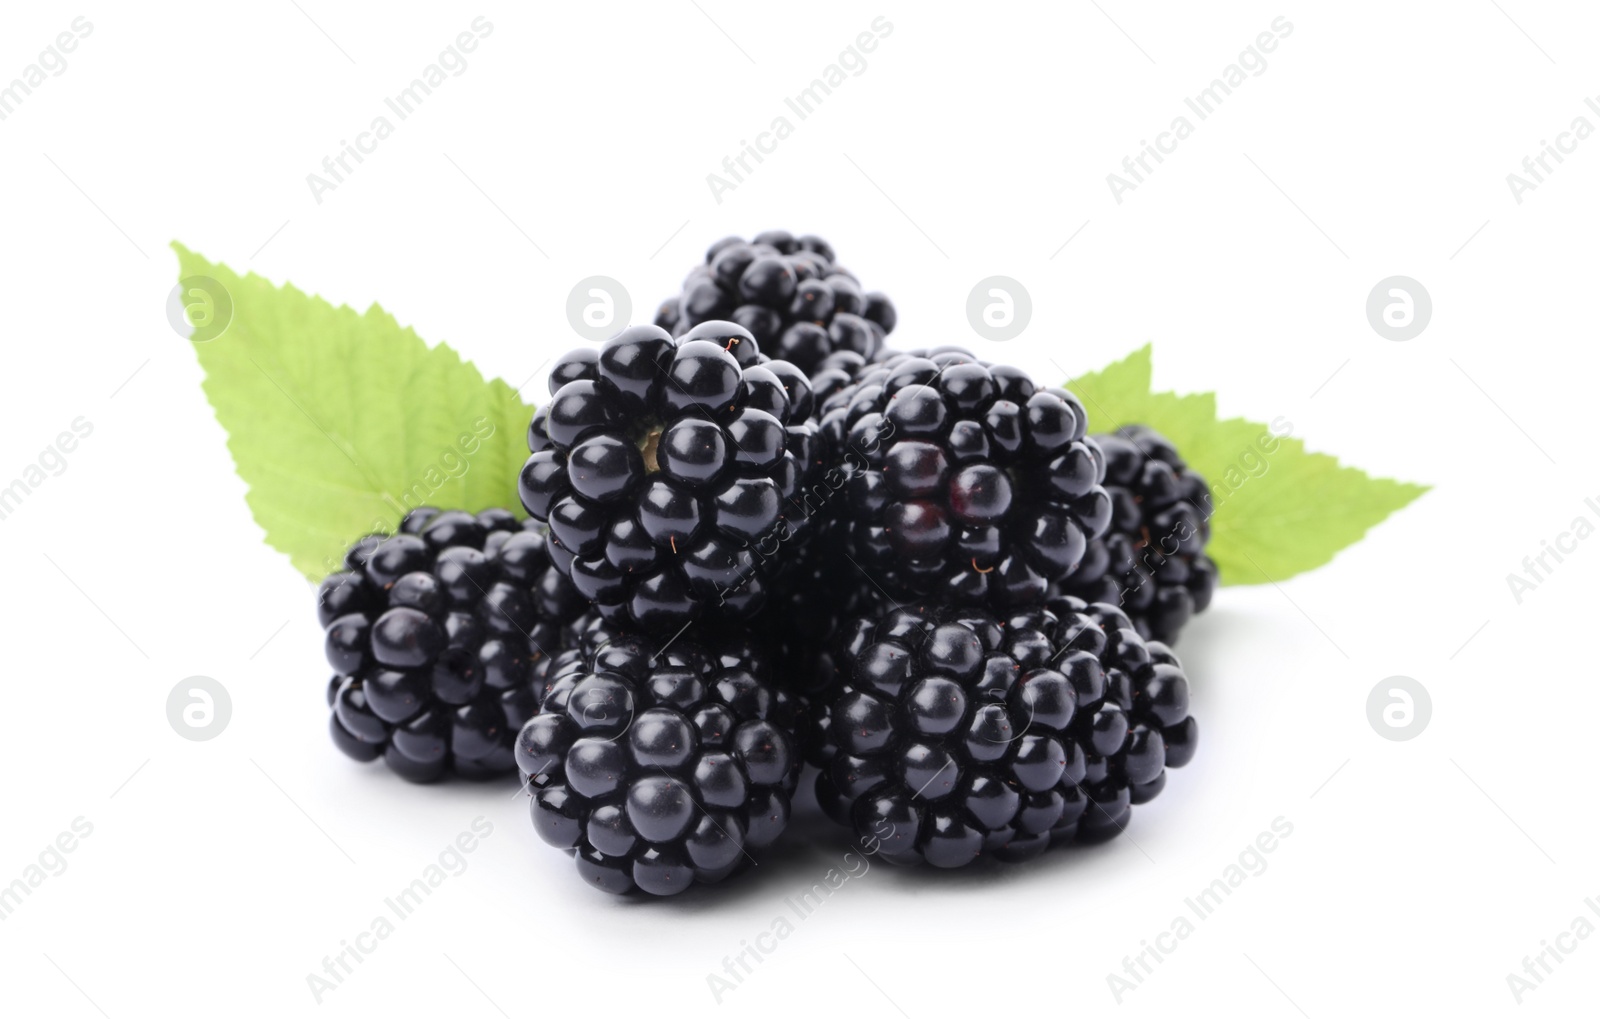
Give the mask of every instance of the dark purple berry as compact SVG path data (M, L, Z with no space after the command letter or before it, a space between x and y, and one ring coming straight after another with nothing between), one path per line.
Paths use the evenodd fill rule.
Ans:
M1128 425L1113 434L1094 436L1099 464L1081 458L1058 457L1058 491L1082 490L1088 477L1103 463L1104 487L1109 496L1109 528L1105 534L1088 542L1081 564L1059 582L1063 593L1118 605L1145 638L1171 643L1190 619L1208 606L1219 579L1215 564L1204 550L1210 535L1211 494L1205 480L1188 467L1168 440L1145 425Z
M1196 729L1187 712L1187 682L1166 645L1145 642L1116 607L1055 596L1001 617L954 607L899 607L869 601L862 614L842 620L834 635L835 688L811 696L817 720L809 756L820 767L816 795L826 814L851 827L858 842L893 863L924 863L943 868L963 866L984 855L1011 862L1032 857L1052 843L1109 838L1126 826L1132 805L1149 801L1165 787L1166 769L1186 764L1193 755Z
M563 631L586 607L569 582L552 568L543 533L529 529L508 511L491 507L474 514L423 507L406 515L400 535L374 542L364 538L348 557L358 569L331 575L319 588L318 605L329 661L339 673L329 687L330 731L337 748L360 762L383 758L391 769L409 781L434 781L450 771L470 779L509 774L515 764L512 748L517 729L534 713L538 665L559 649Z
M717 883L735 872L782 832L801 765L794 741L798 718L790 697L774 684L768 650L746 633L703 628L668 641L618 627L595 615L577 626L576 645L551 661L542 684L543 708L524 724L514 743L516 761L530 790L535 829L547 843L575 853L580 875L604 891L673 895L696 883Z

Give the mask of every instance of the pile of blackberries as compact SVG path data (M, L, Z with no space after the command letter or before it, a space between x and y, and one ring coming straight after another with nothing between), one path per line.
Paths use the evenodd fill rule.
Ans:
M321 589L335 744L358 761L379 758L411 781L520 771L540 837L572 855L585 879L606 891L666 895L736 874L785 832L803 778L824 813L884 861L945 867L1029 858L1058 843L1113 837L1193 754L1197 737L1185 674L1167 644L1210 600L1218 575L1208 556L1210 491L1165 439L1140 425L1091 436L1087 411L1073 395L956 347L888 350L896 312L883 294L864 292L822 239L776 231L717 242L656 320L560 358L550 373L551 400L534 417L519 485L526 521L506 512L413 511L393 536L363 537Z

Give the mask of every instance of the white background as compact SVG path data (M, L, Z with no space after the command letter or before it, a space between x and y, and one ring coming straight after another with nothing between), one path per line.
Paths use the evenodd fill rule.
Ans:
M0 32L0 81L18 73L81 13L94 31L0 126L3 379L0 478L9 483L79 415L94 432L0 527L5 611L2 885L81 816L94 831L0 928L0 1007L10 1014L199 1014L678 1015L718 1008L706 980L841 858L839 832L803 814L780 849L732 886L663 903L603 897L539 842L510 786L415 788L339 757L326 738L321 641L307 584L259 538L188 348L163 313L177 270L168 242L360 308L373 301L515 384L576 339L563 310L572 284L595 273L623 280L642 320L718 236L779 227L825 234L863 280L894 295L901 342L960 342L1059 380L1155 342L1157 386L1217 393L1223 413L1292 420L1297 436L1366 470L1435 487L1326 567L1275 586L1225 589L1181 642L1203 735L1199 754L1116 842L993 874L870 872L840 888L719 1005L730 1014L1168 1014L1197 1007L1256 1015L1499 1014L1518 1008L1505 979L1600 897L1591 775L1597 692L1591 646L1600 542L1585 543L1518 605L1505 579L1600 496L1593 458L1593 246L1600 140L1586 141L1519 205L1504 178L1577 117L1600 88L1596 11L1536 0L1420 5L1232 4L1225 13L1107 1L934 12L928 5L484 4L478 8L272 0L252 5L11 4ZM468 62L320 205L305 179L481 13L495 27ZM720 205L705 180L882 13L894 30L848 81ZM319 1007L305 982L480 815L493 836ZM1294 834L1120 1006L1105 980L1280 816ZM1145 183L1116 203L1105 180L1281 15L1294 31ZM1004 347L975 339L962 309L975 281L1011 275L1032 292L1033 323ZM1368 290L1394 273L1415 277L1432 293L1433 321L1409 343L1382 339L1364 317ZM232 725L210 743L180 739L165 718L168 690L195 674L215 677L232 694ZM1368 691L1398 673L1431 692L1433 723L1410 743L1382 739L1366 720ZM1600 939L1590 938L1520 1005L1527 1014L1570 1014L1599 990Z

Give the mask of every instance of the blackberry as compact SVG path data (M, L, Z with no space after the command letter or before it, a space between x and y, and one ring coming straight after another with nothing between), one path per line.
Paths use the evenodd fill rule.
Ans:
M1171 643L1193 615L1207 609L1218 581L1216 565L1203 551L1210 537L1211 496L1205 479L1189 468L1169 440L1145 425L1128 425L1113 433L1093 437L1104 454L1106 469L1105 487L1111 498L1111 523L1106 535L1091 542L1080 567L1061 581L1061 590L1086 600L1118 603L1144 637Z
M749 331L730 322L704 322L675 339L656 326L628 327L597 350L580 348L561 359L551 371L552 400L529 427L530 456L520 478L521 501L533 518L548 522L552 562L606 617L654 632L672 632L700 617L743 619L753 615L767 600L770 581L804 548L814 524L802 504L791 502L825 460L818 427L808 420L813 404L808 380L794 365L765 357Z
M693 882L715 883L729 876L780 835L786 825L801 764L792 736L796 716L792 700L772 683L768 651L746 631L701 629L667 642L594 618L575 647L550 662L540 712L525 724L516 741L516 762L530 788L534 827L545 841L574 855L581 877L607 892L670 895L685 891Z
M1001 609L1043 599L1050 583L1077 568L1090 541L1104 532L1111 514L1100 454L1086 437L1086 412L1065 389L1037 387L1020 369L981 362L964 350L949 347L893 355L881 363L861 365L855 382L831 388L820 417L822 435L834 453L836 470L825 474L826 485L808 490L805 500L820 504L827 547L840 549L892 595L952 604L984 604Z
M840 630L840 691L821 712L817 799L827 814L850 827L863 845L895 863L960 867L982 856L1011 861L1031 858L1053 843L1110 838L1125 828L1133 805L1147 802L1165 787L1165 768L1185 765L1193 755L1198 730L1189 714L1188 682L1167 646L1142 639L1124 614L1113 606L1060 596L1005 618L974 609L906 607L855 617Z
M677 336L708 320L730 320L749 330L762 348L811 374L833 351L848 350L872 358L895 327L897 316L893 303L881 292L863 292L854 274L836 264L833 250L827 242L810 234L796 237L782 230L763 232L748 242L732 236L712 244L702 265L690 272L680 295L663 303L654 323Z
M542 532L500 508L471 513L424 507L408 513L395 536L369 535L356 542L345 556L344 569L325 578L318 592L318 616L326 631L326 655L335 672L327 690L332 738L341 751L361 762L381 757L401 777L418 783L436 780L450 770L465 778L486 778L512 771L514 734L536 709L535 666L559 645L561 628L582 612L585 604L567 580L551 568Z

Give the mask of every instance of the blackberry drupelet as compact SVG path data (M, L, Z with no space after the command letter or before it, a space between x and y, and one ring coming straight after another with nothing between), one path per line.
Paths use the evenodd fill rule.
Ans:
M863 292L854 275L836 264L833 249L823 239L809 235L795 237L785 231L768 231L747 242L737 237L727 237L709 247L704 264L691 271L679 296L662 303L655 324L679 335L708 320L730 320L750 330L763 349L811 374L831 352L849 350L870 358L881 350L885 336L893 331L898 317L891 301L881 292Z
M326 577L318 592L318 615L326 631L326 655L336 673L328 686L331 734L338 748L357 761L383 760L404 779L428 783L451 771L463 777L485 779L514 769L513 740L518 729L536 710L535 666L560 644L562 628L583 612L584 602L566 579L551 568L542 532L500 508L471 513L423 508L408 513L395 536L368 535L347 552L343 570Z
M540 712L524 725L516 741L516 762L530 788L534 827L545 841L574 855L581 877L607 892L673 895L696 883L716 883L731 875L783 832L802 761L791 736L796 723L794 701L772 683L769 652L746 631L701 627L666 642L594 617L576 647L550 662Z
M855 382L867 369L869 365L877 363L853 351L840 351L829 355L810 376L815 404L819 409L827 404L838 392ZM881 361L895 356L895 352L884 350L877 356Z
M1031 858L1053 843L1110 838L1126 827L1132 806L1152 799L1166 784L1165 768L1185 765L1193 755L1198 730L1188 711L1188 683L1176 659L1164 644L1144 641L1117 607L1060 596L1006 618L973 609L890 607L845 622L838 652L841 687L822 713L817 799L827 814L850 827L863 845L893 863L960 867L982 856L1011 861Z
M1002 608L1035 603L1045 596L1049 583L1070 573L1110 521L1110 500L1102 486L1103 462L1086 435L1086 412L1064 389L1038 387L1019 369L986 363L955 347L895 354L882 363L861 365L854 383L825 380L831 393L821 410L820 427L837 467L803 497L821 505L825 546L843 551L893 596Z
M580 348L561 359L551 371L552 401L534 419L529 436L531 453L520 478L521 499L532 517L547 522L553 563L605 616L653 632L670 634L695 619L747 619L766 603L770 582L799 557L814 528L811 514L794 497L824 465L819 428L809 420L813 402L808 380L794 365L765 357L750 332L729 322L704 322L675 339L654 325L627 328L597 350Z
M1204 551L1210 535L1211 495L1205 479L1189 468L1169 440L1145 425L1128 425L1111 434L1094 436L1106 462L1105 487L1111 498L1111 523L1106 535L1091 542L1080 567L1061 581L1061 591L1089 600L1118 604L1145 638L1171 643L1191 618L1208 607L1218 581L1216 565Z

